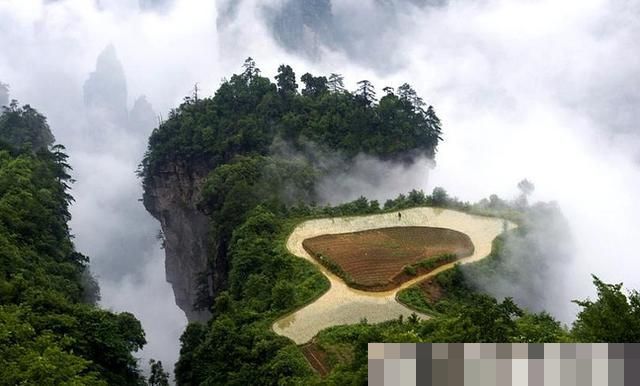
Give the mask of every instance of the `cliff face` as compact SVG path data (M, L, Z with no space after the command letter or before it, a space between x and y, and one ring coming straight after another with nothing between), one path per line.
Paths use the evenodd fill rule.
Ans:
M160 222L164 237L166 279L172 285L176 303L185 313L190 322L198 321L203 322L209 319L211 315L207 310L195 310L194 305L197 299L198 287L198 279L202 273L207 271L208 266L207 262L209 221L205 214L199 211L196 206L200 200L201 188L209 171L207 167L179 162L167 164L164 169L154 175L147 183L144 196L144 206Z

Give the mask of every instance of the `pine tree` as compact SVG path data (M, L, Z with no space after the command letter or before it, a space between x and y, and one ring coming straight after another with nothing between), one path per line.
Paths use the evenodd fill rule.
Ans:
M260 71L257 67L255 62L252 57L248 57L245 61L243 65L244 70L242 74L242 77L249 83L255 78L259 76L260 75Z
M329 78L328 82L329 90L333 93L339 93L344 92L345 88L344 87L344 78L341 74L332 73Z
M370 105L371 103L375 102L376 98L375 88L371 82L367 80L362 80L358 82L358 86L357 95L366 105Z

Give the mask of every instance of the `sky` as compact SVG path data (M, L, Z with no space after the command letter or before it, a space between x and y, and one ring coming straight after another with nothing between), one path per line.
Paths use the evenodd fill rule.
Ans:
M112 47L104 75L120 88L105 92L115 97L110 103L131 111L144 94L149 109L158 117L165 117L197 84L202 93L212 95L222 79L240 70L244 58L252 56L265 75L273 76L279 64L290 64L299 76L308 71L314 74L343 73L347 87L354 90L357 80L370 79L381 95L381 88L409 82L428 103L434 106L443 123L444 137L434 165L422 160L409 170L362 157L356 174L334 189L347 199L372 191L379 200L417 187L429 191L440 185L463 200L475 201L494 193L509 199L517 195L516 183L525 177L536 184L533 200L556 201L566 216L576 248L570 263L562 268L563 289L547 307L567 323L577 311L569 300L594 295L589 276L592 272L608 282L624 282L627 287L640 288L635 242L640 239L640 202L640 149L640 5L635 1L613 0L550 1L502 0L398 1L393 7L380 0L332 0L330 12L322 20L307 19L286 0L239 0L233 12L217 17L228 1L171 0L138 2L127 0L0 0L0 82L10 84L11 97L30 104L46 115L57 140L67 146L75 177L72 229L78 250L89 255L102 289L102 305L107 308L132 311L143 323L149 343L141 355L144 361L151 357L173 364L178 355L178 338L187 320L174 304L170 286L164 280L163 253L156 237L160 225L142 208L140 183L135 174L153 123L138 124L86 103L86 83L101 67L97 58ZM279 34L303 30L304 39L286 43ZM291 29L277 31L272 20L279 20ZM381 171L371 178L371 169Z

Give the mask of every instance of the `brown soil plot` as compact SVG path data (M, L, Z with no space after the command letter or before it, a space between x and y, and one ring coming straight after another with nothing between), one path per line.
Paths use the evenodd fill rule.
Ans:
M413 226L384 228L350 233L317 236L303 241L303 246L309 254L327 266L336 265L332 271L342 271L341 275L351 287L372 291L384 291L394 288L418 275L426 273L436 267L422 268L416 265L417 270L415 275L404 272L403 267L429 259L433 259L446 254L454 254L459 259L473 254L474 247L469 237L461 232L443 228Z

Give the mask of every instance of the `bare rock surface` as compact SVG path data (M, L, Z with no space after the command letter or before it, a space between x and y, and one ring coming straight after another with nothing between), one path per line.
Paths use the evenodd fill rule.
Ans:
M145 190L144 203L147 210L160 222L164 240L166 279L172 285L176 303L185 313L190 322L198 321L203 322L208 320L211 316L208 311L193 309L197 299L198 285L198 277L207 270L207 261L209 221L205 214L198 210L196 206L200 199L202 186L208 173L208 168L194 168L182 163L168 163L165 169L153 176Z

